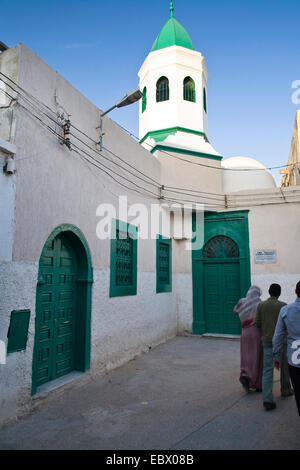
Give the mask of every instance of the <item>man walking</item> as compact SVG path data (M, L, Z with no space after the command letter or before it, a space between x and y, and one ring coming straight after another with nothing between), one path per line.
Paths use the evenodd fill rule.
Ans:
M287 330L287 354L289 371L292 383L295 393L295 397L299 415L300 417L300 280L296 286L296 291L297 298L295 302L282 308L280 312L273 339L273 344L274 366L279 370L282 363L282 359L281 352Z
M262 382L263 400L263 404L266 411L272 410L276 408L276 404L273 399L273 378L274 370L272 341L280 311L286 304L278 300L281 294L281 287L277 284L272 284L269 289L270 298L260 303L257 308L256 319L256 326L261 330L263 349L263 377ZM293 395L290 383L287 359L282 349L282 354L281 361L282 365L281 370L281 396L285 397Z

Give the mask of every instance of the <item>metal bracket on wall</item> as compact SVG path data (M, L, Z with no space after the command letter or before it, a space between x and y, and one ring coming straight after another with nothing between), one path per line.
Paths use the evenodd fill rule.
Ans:
M103 132L103 120L101 116L100 119L100 126L99 126L95 129L99 129L100 130L99 135L99 141L100 151L104 150L103 149L103 137L105 134L105 132Z
M62 144L65 144L71 151L71 147L70 134L70 128L71 124L69 119L67 119L62 126L63 132L63 140Z

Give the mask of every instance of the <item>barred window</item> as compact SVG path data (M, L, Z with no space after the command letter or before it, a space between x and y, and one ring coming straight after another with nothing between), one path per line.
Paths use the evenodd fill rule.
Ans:
M156 248L157 252L156 256L157 260L157 293L166 292L172 291L172 248L171 239L165 238L159 235L158 235Z
M157 102L161 102L169 100L169 81L167 77L162 77L157 81L156 88L156 100Z
M183 85L183 96L184 100L192 102L196 102L196 95L195 84L194 80L190 77L186 77L184 80Z
M118 220L112 220L111 253L110 291L110 297L132 295L136 295L137 285L137 227Z
M133 240L128 233L121 231L117 229L116 234L116 259L115 282L116 286L132 286L133 262Z
M212 238L208 241L204 247L203 252L203 258L207 259L214 258L237 258L240 256L239 249L238 245L230 238L225 236L217 236Z

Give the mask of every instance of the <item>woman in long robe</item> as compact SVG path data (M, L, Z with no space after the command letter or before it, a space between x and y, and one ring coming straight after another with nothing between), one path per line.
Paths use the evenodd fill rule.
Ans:
M239 315L242 327L242 332L240 342L240 353L241 367L239 381L247 392L251 389L258 391L262 390L263 353L263 349L261 339L261 332L256 326L256 310L258 305L261 301L260 297L262 293L261 288L252 285L247 294L246 298L240 299L234 309L234 312Z

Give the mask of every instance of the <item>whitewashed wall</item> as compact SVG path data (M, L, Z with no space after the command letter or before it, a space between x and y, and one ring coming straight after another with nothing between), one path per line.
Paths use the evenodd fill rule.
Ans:
M191 327L191 310L183 305L190 305L190 293L185 287L186 283L191 284L191 274L182 273L175 256L173 264L173 292L156 294L156 241L138 240L138 266L137 295L120 298L109 298L110 268L110 240L99 240L95 231L100 218L95 215L100 203L111 203L118 209L118 195L128 196L128 205L141 202L150 210L151 204L159 201L122 188L117 183L65 147L29 113L18 106L14 109L18 119L15 139L16 149L16 175L4 181L0 175L1 191L4 195L3 201L7 214L5 221L7 227L0 263L0 338L6 339L11 311L17 309L30 309L31 313L27 350L8 355L6 365L0 366L1 389L0 394L0 423L23 413L32 406L31 389L32 363L34 339L35 301L39 258L47 238L56 227L62 224L71 224L80 229L87 241L91 254L94 273L92 293L91 374L97 374L126 362L142 352L172 337L179 331ZM72 124L95 140L99 139L100 110L90 102L24 45L20 45L5 52L5 63L15 63L14 80L17 76L19 85L54 110L63 109L70 114ZM160 182L160 163L107 116L104 120L104 146L139 170ZM152 188L131 176L134 181L143 188ZM46 117L37 110L32 109L35 114L47 121ZM108 168L118 168L103 159ZM104 149L103 157L114 158ZM119 169L120 173L128 177L128 173ZM76 134L90 144L83 135ZM87 150L71 137L76 144ZM182 282L181 276L189 280ZM2 182L11 184L9 188Z

